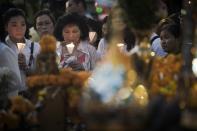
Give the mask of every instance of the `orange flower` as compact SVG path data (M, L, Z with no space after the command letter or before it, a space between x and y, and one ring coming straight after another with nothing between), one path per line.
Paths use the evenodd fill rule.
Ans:
M25 99L21 96L17 96L12 98L11 99L12 106L10 110L12 111L10 112L15 112L26 113L30 112L34 110L34 106L29 100Z
M90 75L90 73L86 72L76 72L69 69L62 69L64 70L60 70L60 74L56 75L42 75L32 76L27 78L27 84L29 88L40 87L52 86L57 87L61 86L64 87L73 86L82 87Z
M178 77L182 64L182 62L181 55L174 55L170 54L165 58L160 58L160 57L155 59L152 66L152 70L151 74L150 79L151 88L152 92L156 93L166 93L166 95L173 95L176 90L173 89L176 89L178 82L177 75ZM163 88L169 88L167 89L161 89ZM160 92L161 91L163 92Z
M43 53L46 53L55 52L56 48L56 41L55 37L54 37L51 35L45 35L45 37L44 35L40 41L41 49L42 54Z

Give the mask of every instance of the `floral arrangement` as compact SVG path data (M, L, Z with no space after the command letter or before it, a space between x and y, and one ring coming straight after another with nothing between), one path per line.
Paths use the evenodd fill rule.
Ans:
M82 87L83 85L90 75L90 73L84 71L78 72L72 71L72 70L68 68L63 68L65 69L60 70L60 73L56 75L52 74L36 75L32 76L27 78L27 85L29 88L44 87L48 86L59 87L64 87L71 86L78 87Z
M75 72L68 68L64 68L57 74L51 74L35 75L27 78L27 84L30 90L35 91L36 91L35 97L37 105L39 105L41 111L45 110L50 103L49 101L51 100L55 100L58 96L66 96L61 98L65 100L63 100L66 105L66 117L70 119L70 121L72 121L74 125L78 123L79 120L80 122L80 117L78 114L78 109L80 102L81 95L83 88L82 88L90 75L90 73L83 71L85 72ZM67 122L66 127L70 124L68 123ZM50 121L54 121L52 120L50 119ZM45 104L48 103L48 105Z
M43 36L44 37L40 40L41 52L42 53L54 53L56 50L56 40L54 36L48 35L47 35Z
M151 75L150 77L151 93L155 94L159 93L163 94L167 96L172 96L176 93L176 89L177 89L180 72L182 65L182 59L181 55L174 55L170 54L165 58L163 58L159 57L155 58L154 62L153 62Z
M56 39L52 36L47 35L43 37L42 38L40 42L41 46L41 53L38 55L36 64L36 74L33 75L28 77L26 83L33 95L32 96L34 101L36 101L36 105L39 105L40 109L41 112L45 114L44 112L52 105L55 103L50 101L53 100L57 100L61 99L61 100L57 102L59 104L66 108L66 112L63 113L67 115L63 117L65 117L74 118L72 117L70 112L74 112L74 114L77 114L77 110L79 105L81 94L83 87L87 79L89 78L90 74L89 72L82 71L78 72L71 70L73 69L68 68L58 69L56 61ZM47 117L43 117L43 119L40 119L39 119L42 124L40 125L44 127L46 126L47 128L54 125L48 125L47 127L47 123L43 122L43 120L44 119L49 119L47 120L56 122L56 120L51 119ZM54 108L50 108L49 110L56 111L56 109Z
M88 81L87 88L83 91L82 100L80 105L81 109L80 109L85 118L87 122L87 126L88 130L141 130L141 129L134 128L137 127L143 128L142 124L144 121L146 109L149 99L148 93L146 87L142 84L140 82L137 75L137 72L134 70L132 60L131 62L131 57L122 52L113 42L110 46L109 50L103 60L96 67L93 71ZM136 118L135 120L140 121L137 125L134 120L135 119L130 118Z
M10 129L21 130L29 130L38 124L38 122L36 114L36 109L34 105L28 100L20 96L15 96L17 97L12 97L10 100L10 105L9 107L5 107L5 110L1 110L0 115L0 122L1 124L0 129L4 130L7 129L12 130Z
M66 68L63 69L59 71L57 66L55 57L56 47L56 39L52 36L48 35L44 35L46 36L43 36L40 42L41 48L41 52L38 56L37 61L37 65L36 70L38 74L39 75L34 75L27 78L27 85L29 88L42 87L50 86L55 87L75 86L80 87L82 86L84 81L88 78L89 74L88 72L75 72L70 69Z

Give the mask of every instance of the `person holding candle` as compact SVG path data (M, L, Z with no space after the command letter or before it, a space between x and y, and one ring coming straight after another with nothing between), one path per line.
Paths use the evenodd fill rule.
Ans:
M97 53L95 47L89 44L88 39L88 33L89 31L83 17L75 13L71 13L63 16L58 19L54 32L55 35L58 40L63 42L62 43L57 50L57 55L58 53L61 57L60 62L60 67L70 67L74 70L92 70L95 66L97 59Z
M12 49L17 57L19 66L21 73L22 83L23 85L21 89L20 88L21 91L26 90L26 86L25 81L27 73L28 72L33 70L35 66L35 60L38 53L39 53L40 47L38 43L33 42L28 39L27 40L25 36L27 29L27 24L25 14L21 9L16 8L12 8L10 9L4 13L3 18L5 31L7 32L7 36L5 40L6 44ZM24 48L18 49L18 47L19 46ZM21 45L25 44L22 47Z
M71 13L75 13L79 14L79 15L84 17L85 21L88 26L89 30L89 40L90 44L92 44L96 49L98 46L98 44L102 36L102 26L101 22L97 20L96 15L95 18L88 12L87 7L87 1L85 0L67 0L65 3L65 12L66 14Z
M105 18L103 22L102 30L103 34L103 38L99 42L97 51L99 55L100 59L102 59L107 52L110 43L111 43L115 42L120 49L122 51L127 54L130 54L135 51L132 49L136 49L138 47L134 44L136 43L136 39L135 35L129 28L127 24L127 19L126 19L124 11L117 5L115 5L112 9L108 17ZM113 39L113 42L112 41Z

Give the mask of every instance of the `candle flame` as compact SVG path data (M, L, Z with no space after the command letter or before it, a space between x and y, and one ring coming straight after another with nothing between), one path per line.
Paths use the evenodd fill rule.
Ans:
M26 43L17 43L17 46L19 50L19 52L22 52L23 48L24 50L25 44Z
M69 53L72 54L73 50L75 46L73 43L74 42L71 43L66 45L67 48Z

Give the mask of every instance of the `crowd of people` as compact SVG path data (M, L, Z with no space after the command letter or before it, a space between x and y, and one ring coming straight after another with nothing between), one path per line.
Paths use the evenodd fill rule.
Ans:
M13 85L13 89L8 92L7 95L12 96L17 95L28 89L25 82L27 76L31 74L35 69L36 59L40 51L39 40L45 35L53 35L57 40L57 48L56 52L58 57L60 57L58 64L58 68L65 68L69 67L77 71L85 70L89 72L93 70L97 62L101 60L106 54L112 40L115 40L119 44L123 44L122 50L127 54L133 53L139 45L138 35L128 26L129 19L126 19L125 12L118 6L113 7L107 16L102 21L94 18L87 10L86 0L68 0L65 4L65 13L56 20L50 9L42 9L35 13L33 24L30 30L27 22L27 18L24 11L13 5L4 10L0 21L3 21L2 26L4 32L0 33L1 37L0 50L0 67L6 66L12 71L13 75L12 81ZM157 56L165 57L171 53L177 54L181 52L180 31L180 19L179 12L168 14L168 9L166 4L161 0L158 5L159 19L152 30L152 34L150 37L151 48ZM66 45L73 43L74 47L73 50L70 54ZM19 50L17 43L25 43L24 49Z

